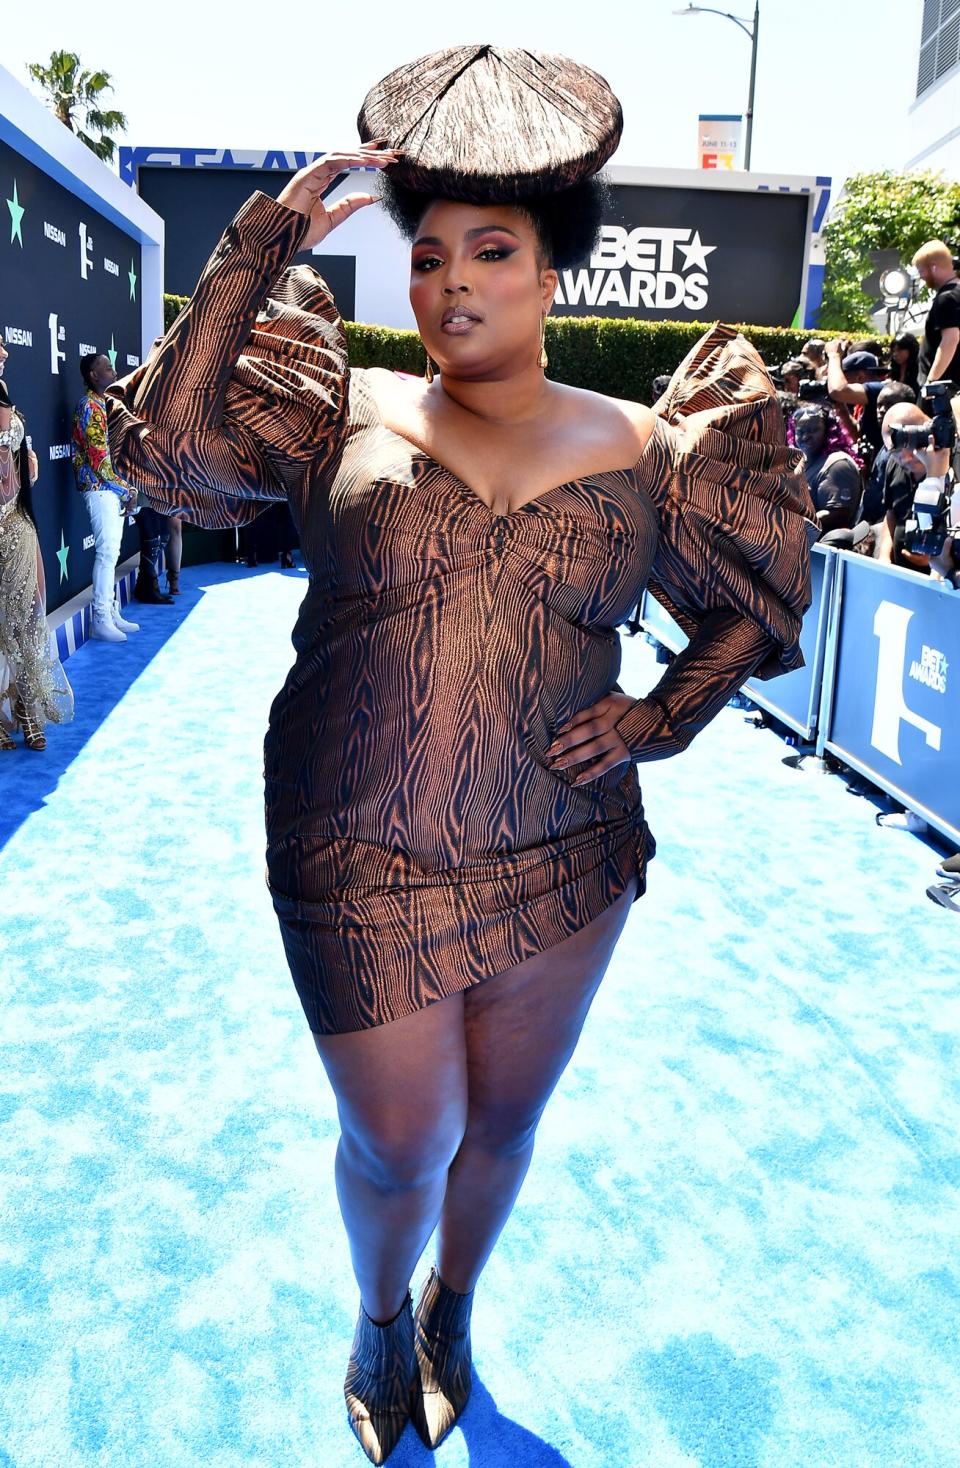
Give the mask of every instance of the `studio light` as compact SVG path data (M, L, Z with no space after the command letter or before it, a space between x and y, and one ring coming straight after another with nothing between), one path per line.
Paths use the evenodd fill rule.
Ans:
M912 278L906 269L902 267L895 267L882 273L879 280L880 290L886 300L898 300L912 291Z

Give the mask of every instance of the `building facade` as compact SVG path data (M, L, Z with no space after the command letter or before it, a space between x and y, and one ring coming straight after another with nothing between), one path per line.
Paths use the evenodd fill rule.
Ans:
M960 180L960 0L923 0L917 51L915 98L909 110L908 151L906 167L939 170L948 178Z

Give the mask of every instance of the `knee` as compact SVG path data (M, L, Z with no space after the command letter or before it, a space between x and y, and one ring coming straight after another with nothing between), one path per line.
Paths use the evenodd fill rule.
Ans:
M451 1122L444 1126L426 1124L421 1120L412 1125L394 1125L367 1131L343 1129L341 1145L345 1160L380 1192L389 1193L408 1191L428 1186L445 1177L462 1140L463 1127Z
M495 1156L505 1158L517 1157L532 1146L543 1108L515 1110L499 1108L474 1107L469 1111L463 1145L473 1147Z

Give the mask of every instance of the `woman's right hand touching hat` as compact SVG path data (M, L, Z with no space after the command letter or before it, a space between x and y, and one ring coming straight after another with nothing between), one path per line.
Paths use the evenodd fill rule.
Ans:
M352 170L387 167L401 156L398 150L387 148L385 139L361 145L357 150L326 154L296 173L278 196L279 202L309 217L310 225L300 248L308 249L322 241L330 232L359 209L378 201L378 196L370 193L350 193L327 207L322 197L341 176Z

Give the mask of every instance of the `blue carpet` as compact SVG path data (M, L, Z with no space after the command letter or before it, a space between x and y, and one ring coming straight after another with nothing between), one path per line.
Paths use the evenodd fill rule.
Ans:
M533 1171L479 1290L475 1314L476 1392L461 1425L436 1456L452 1468L943 1468L960 1463L958 1368L960 1121L956 918L925 899L936 855L912 835L876 828L873 807L834 778L802 777L784 766L784 744L731 708L680 758L641 770L658 852L570 1068L544 1120ZM332 1183L335 1111L289 979L263 880L261 743L269 702L290 663L289 630L306 583L301 575L193 567L177 608L142 608L143 631L125 647L88 644L68 663L79 712L73 727L51 730L47 755L0 755L0 869L3 1020L0 1035L0 1464L19 1468L358 1467L364 1461L343 1420L341 1386L357 1304ZM641 693L658 671L640 640L627 645L623 686ZM410 1428L390 1464L405 1468L431 1461Z

